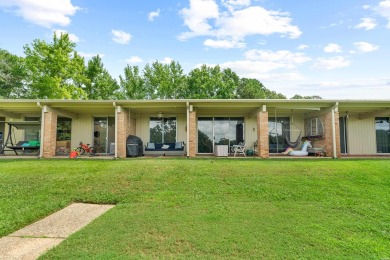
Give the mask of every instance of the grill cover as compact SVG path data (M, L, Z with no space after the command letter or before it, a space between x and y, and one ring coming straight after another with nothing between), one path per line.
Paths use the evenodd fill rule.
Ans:
M126 156L129 157L143 156L143 144L142 140L138 137L133 135L129 135L127 138L126 143Z

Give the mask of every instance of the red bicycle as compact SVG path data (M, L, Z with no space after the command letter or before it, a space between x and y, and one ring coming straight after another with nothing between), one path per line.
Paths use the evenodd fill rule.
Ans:
M91 155L95 155L96 151L95 151L94 147L88 146L91 144L84 144L81 140L79 144L80 145L77 149L76 147L76 151L79 155L83 155L86 152L90 154Z

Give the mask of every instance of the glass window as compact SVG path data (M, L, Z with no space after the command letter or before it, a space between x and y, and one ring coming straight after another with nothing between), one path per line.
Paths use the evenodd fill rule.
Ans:
M269 152L272 153L280 153L284 151L288 146L284 135L283 134L283 130L286 129L290 129L290 119L287 117L280 117L276 118L274 117L268 119L269 139Z
M150 119L150 142L157 143L172 143L176 142L176 117L168 117L164 118L152 117Z
M377 149L377 153L390 153L390 140L389 136L390 134L390 130L389 117L377 117L379 118L375 118L376 139Z
M213 153L214 145L227 145L231 146L240 142L244 142L244 118L240 117L236 118L224 117L202 117L198 119L198 153Z
M72 120L69 118L63 118L59 117L57 120L57 141L66 141L71 140L71 126Z
M205 118L199 118L198 121L198 153L212 153L213 151L213 119L212 117L209 117Z
M28 129L26 129L24 135L25 135L24 140L27 141L40 140L40 130ZM40 121L40 117L25 117L25 121Z
M347 153L347 117L340 117L339 119L340 137L340 152L343 153Z

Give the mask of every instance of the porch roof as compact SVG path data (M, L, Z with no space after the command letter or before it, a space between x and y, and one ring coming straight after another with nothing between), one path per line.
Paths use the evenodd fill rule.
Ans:
M12 100L6 99L0 101L0 116L15 118L28 114L40 114L43 106L47 106L61 112L66 115L91 114L114 115L116 105L130 110L135 113L146 114L150 113L177 114L185 114L187 105L192 105L195 111L200 115L205 115L209 114L218 115L255 115L257 111L265 105L268 112L272 114L276 111L279 114L290 114L293 109L293 113L301 113L306 114L330 108L337 105L341 116L348 115L357 115L363 118L375 115L390 115L390 100L333 100L317 99L313 100L275 99L186 99L160 100L45 100Z

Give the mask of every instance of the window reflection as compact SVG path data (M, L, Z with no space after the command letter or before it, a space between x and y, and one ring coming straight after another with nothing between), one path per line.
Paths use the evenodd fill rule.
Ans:
M379 118L375 118L376 138L377 149L377 153L390 153L390 140L389 136L390 134L390 130L389 117L377 117Z
M157 143L172 143L176 142L176 117L163 118L155 117L151 117L150 120L150 142Z
M286 142L285 137L283 134L283 129L290 129L290 121L288 117L280 117L276 118L270 118L268 119L269 139L269 152L272 153L280 153L284 151L288 146Z
M231 117L199 117L198 120L198 153L213 153L213 149L215 144L220 145L227 145L231 146L240 142L244 142L244 118L240 117L235 118Z

